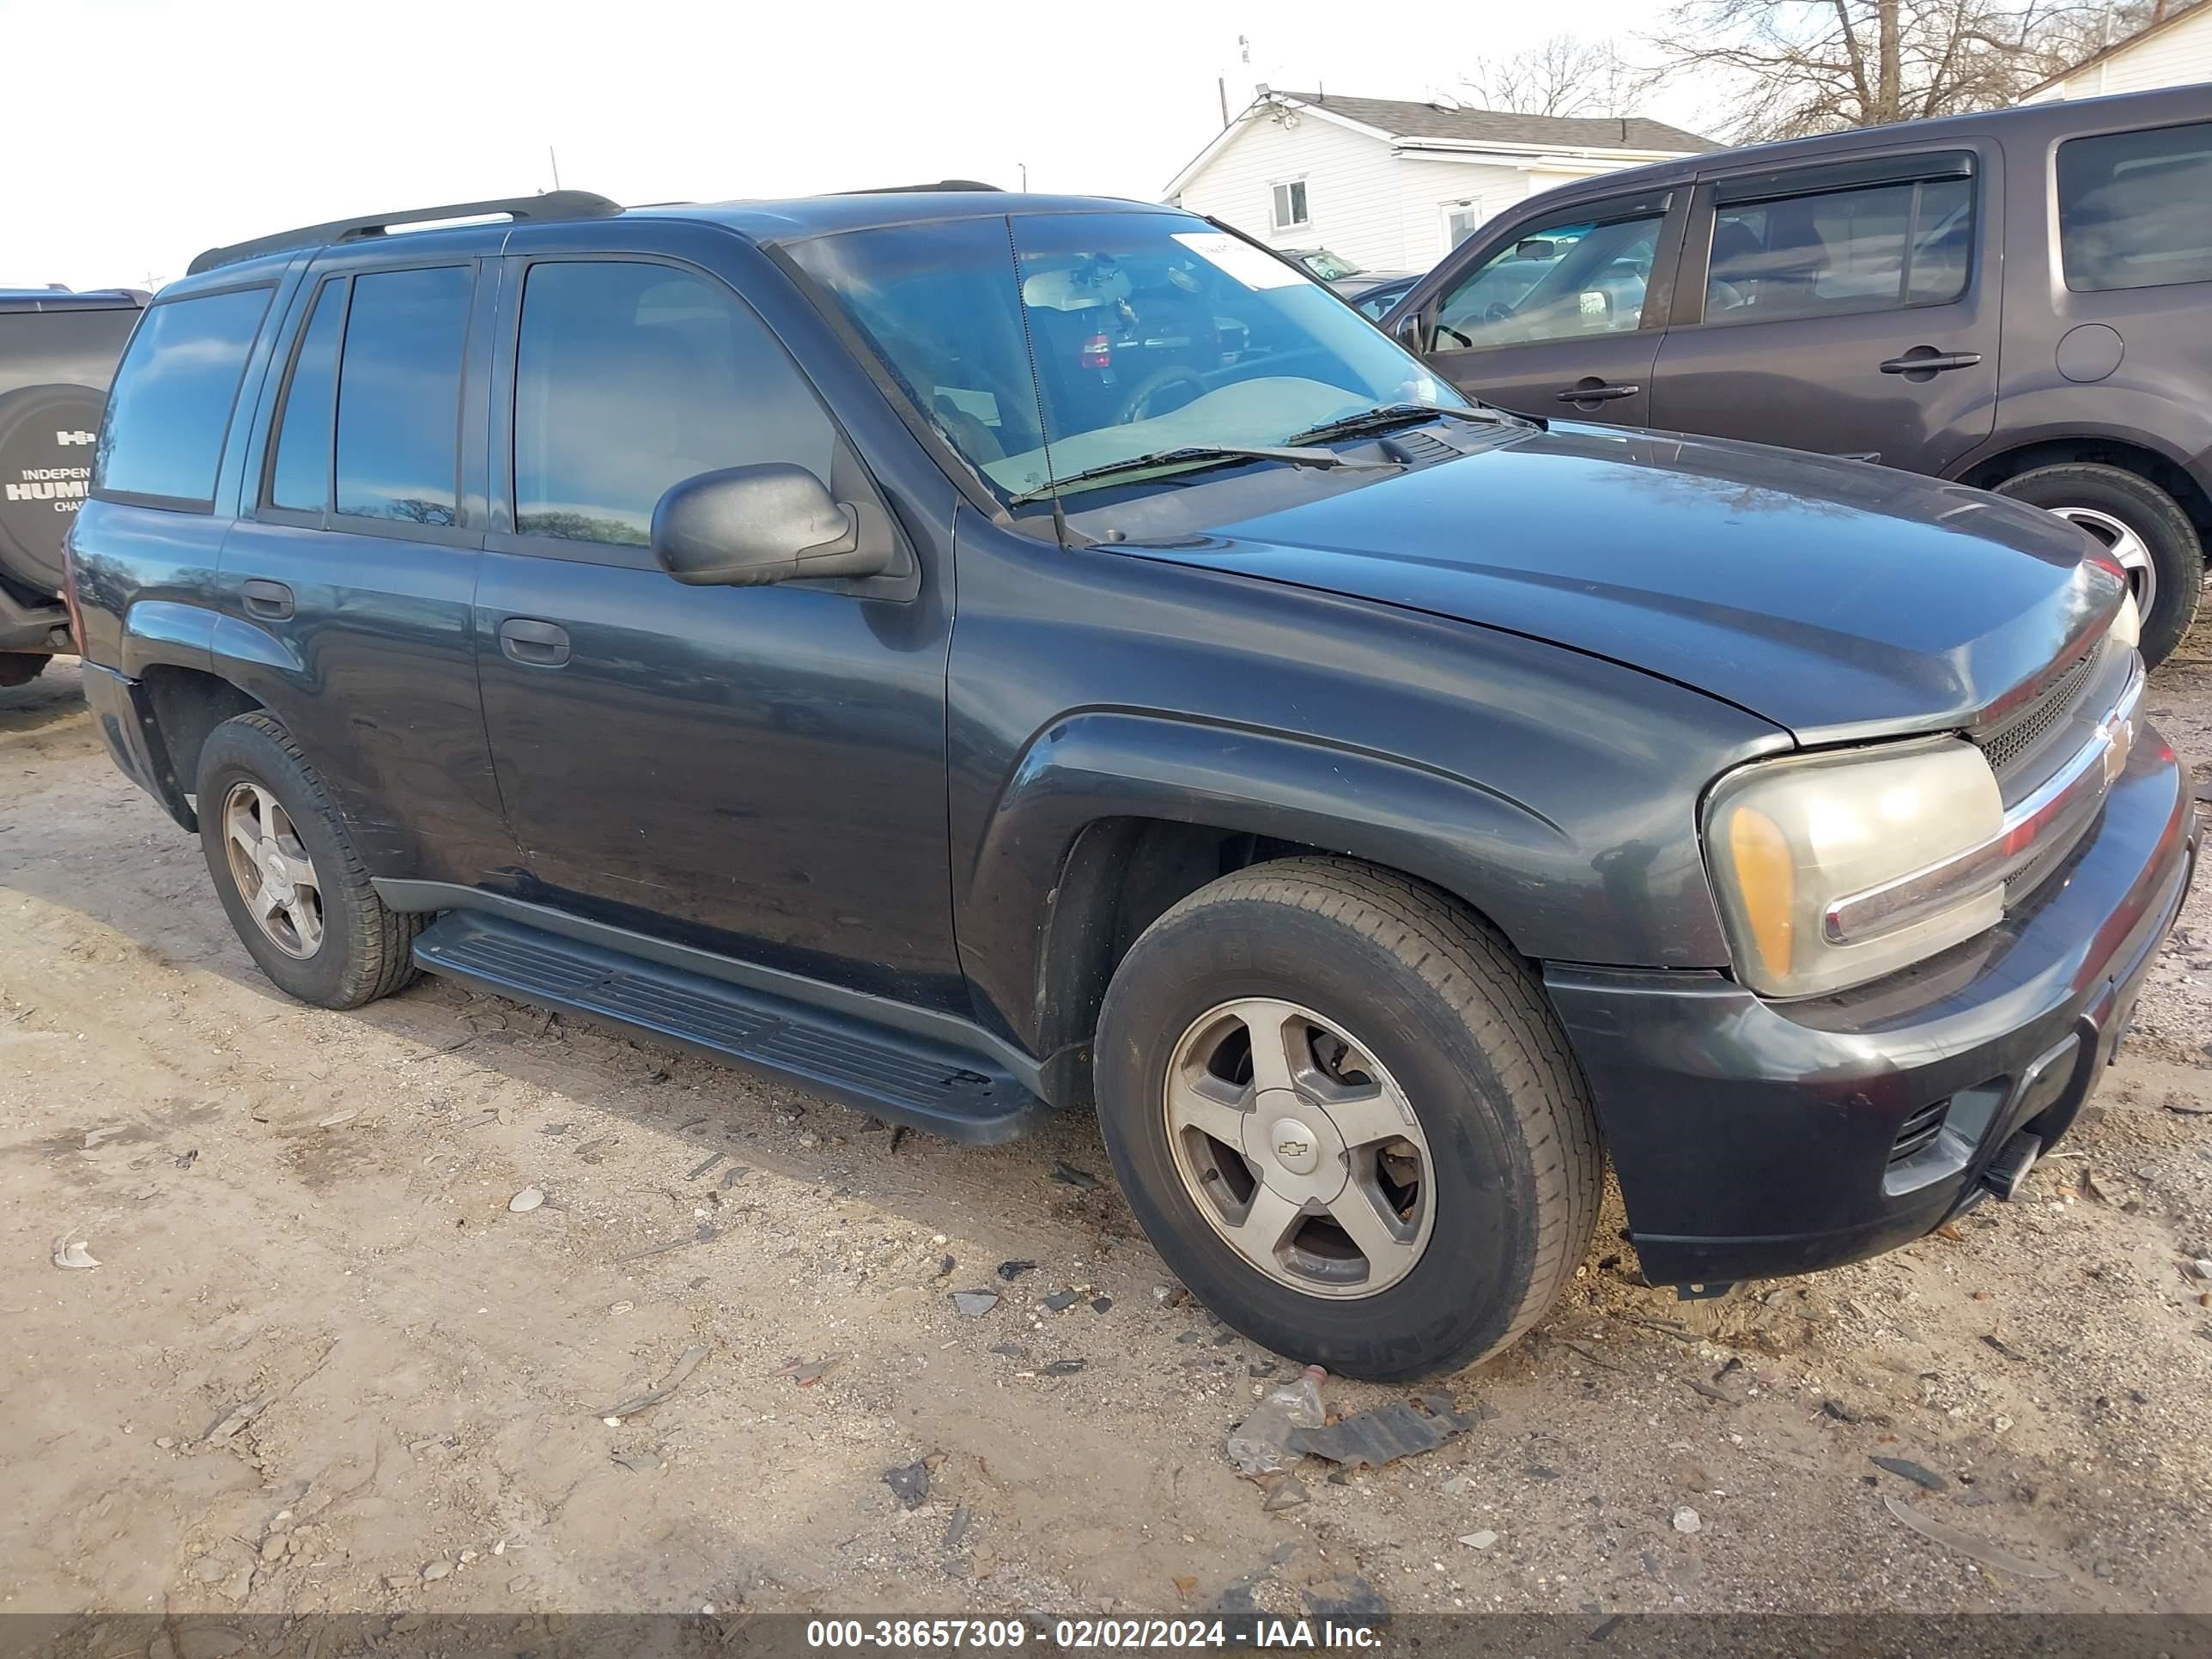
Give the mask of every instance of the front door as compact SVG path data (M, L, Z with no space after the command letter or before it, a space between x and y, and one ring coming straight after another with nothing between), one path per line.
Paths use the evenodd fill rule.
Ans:
M706 471L774 461L802 465L859 511L886 510L848 443L769 326L720 279L676 264L595 255L509 258L510 325L495 391L493 525L476 598L483 702L501 793L529 876L527 896L588 917L864 991L956 1009L966 1005L951 936L945 763L949 601L936 549L903 545L895 573L866 580L744 587L681 586L659 567L647 544L653 507L668 486Z
M1708 180L1702 185L1683 261L1679 304L1658 356L1649 422L1656 428L1856 457L1928 475L1942 474L1994 430L1997 392L2000 264L1982 251L2002 246L1994 147L1887 157Z
M1650 374L1658 350L1670 249L1668 199L1664 194L1586 204L1527 219L1464 249L1419 314L1419 337L1426 358L1455 386L1480 400L1532 417L1585 419L1632 426L1646 423Z

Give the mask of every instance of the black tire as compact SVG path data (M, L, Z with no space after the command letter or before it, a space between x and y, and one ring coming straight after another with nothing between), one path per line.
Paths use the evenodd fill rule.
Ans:
M392 911L380 901L316 771L282 725L265 712L238 716L215 728L204 747L196 784L203 852L220 898L240 939L262 970L281 990L301 1001L336 1010L359 1006L404 988L416 975L410 948L428 919ZM288 955L268 939L254 919L230 867L222 824L222 805L239 782L254 783L273 794L294 826L320 879L323 937L314 953L302 959Z
M1352 860L1314 857L1267 863L1220 878L1172 908L1140 936L1117 969L1103 1006L1095 1056L1098 1109L1108 1152L1133 1212L1164 1260L1201 1301L1266 1348L1351 1376L1389 1382L1456 1370L1512 1342L1547 1310L1589 1249L1601 1198L1603 1162L1587 1089L1529 967L1475 916L1436 889ZM1224 1243L1198 1209L1176 1168L1162 1105L1169 1062L1182 1034L1211 1009L1246 996L1290 1000L1358 1033L1412 1101L1435 1167L1435 1215L1427 1248L1403 1279L1361 1299L1322 1297L1267 1278Z
M50 655L21 653L0 653L0 689L9 689L29 684L44 672L51 659Z
M2203 579L2205 552L2196 528L2178 502L2158 486L2123 468L2093 463L2069 463L2033 469L1996 485L1998 494L2051 511L2081 508L2112 517L2132 530L2146 546L2157 583L2153 605L2142 618L2140 652L2147 665L2155 665L2170 654L2194 623Z

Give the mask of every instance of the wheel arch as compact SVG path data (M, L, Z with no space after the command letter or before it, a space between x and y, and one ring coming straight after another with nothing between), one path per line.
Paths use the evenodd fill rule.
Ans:
M1108 982L1134 939L1170 906L1217 878L1255 864L1309 854L1345 857L1429 884L1465 907L1527 960L1559 952L1563 930L1589 896L1565 878L1577 862L1587 878L1591 855L1539 812L1468 781L1397 760L1297 738L1110 710L1065 718L1032 747L1001 794L956 895L962 958L981 1014L1043 1060L1048 1097L1061 1103L1088 1098L1089 1046Z
M2179 503L2209 548L2212 548L2212 495L2181 461L2143 443L2118 436L2083 432L2040 436L1978 459L1957 474L1956 481L1979 489L1994 489L2010 478L2045 466L2082 463L2110 465L2133 474L2164 491Z
M179 797L189 796L194 790L203 751L209 738L218 726L239 715L264 710L264 705L232 682L212 672L172 663L154 663L144 666L137 679ZM173 813L184 802L171 803Z

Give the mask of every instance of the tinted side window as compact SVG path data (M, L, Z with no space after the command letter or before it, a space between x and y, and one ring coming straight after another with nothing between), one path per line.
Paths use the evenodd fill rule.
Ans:
M519 532L587 542L646 545L654 505L671 485L710 470L770 462L796 463L829 483L835 430L778 342L731 294L712 281L662 266L636 262L549 262L532 266L526 278L518 349L514 435L514 516Z
M1656 213L1603 223L1584 218L1543 226L1517 236L1468 273L1443 299L1438 314L1434 349L1443 350L1561 338L1638 328L1655 248L1664 216Z
M1829 191L1723 207L1715 218L1704 312L1708 322L1757 321L1948 302L1965 292L1973 237L1972 180L1948 179Z
M2212 281L2212 124L2201 124L2068 140L2057 150L2057 179L2062 255L2067 286L2075 291L2097 291Z
M337 422L337 513L437 526L457 524L459 394L473 276L465 266L366 273L356 276L342 355Z
M281 507L320 513L328 504L338 344L345 308L346 282L339 277L325 283L301 341L284 398L270 480L270 502Z
M107 407L98 450L96 489L210 507L226 434L247 355L269 303L271 289L258 288L166 302L149 307L121 366Z

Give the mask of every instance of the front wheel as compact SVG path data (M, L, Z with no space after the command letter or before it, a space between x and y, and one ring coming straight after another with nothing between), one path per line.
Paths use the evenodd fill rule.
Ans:
M2147 665L2155 665L2172 652L2193 623L2203 578L2204 550L2196 529L2176 500L2155 485L2124 469L2094 463L2071 463L2033 469L1996 484L1997 493L2044 508L2078 526L2104 546L2125 573L2142 615L2141 654Z
M1603 1171L1594 1117L1582 1079L1529 969L1462 906L1420 883L1346 860L1309 857L1260 866L1219 879L1172 908L1139 938L1117 970L1102 1011L1095 1060L1102 1133L1131 1207L1168 1265L1227 1322L1271 1349L1354 1376L1393 1382L1455 1370L1507 1345L1542 1316L1588 1251Z

